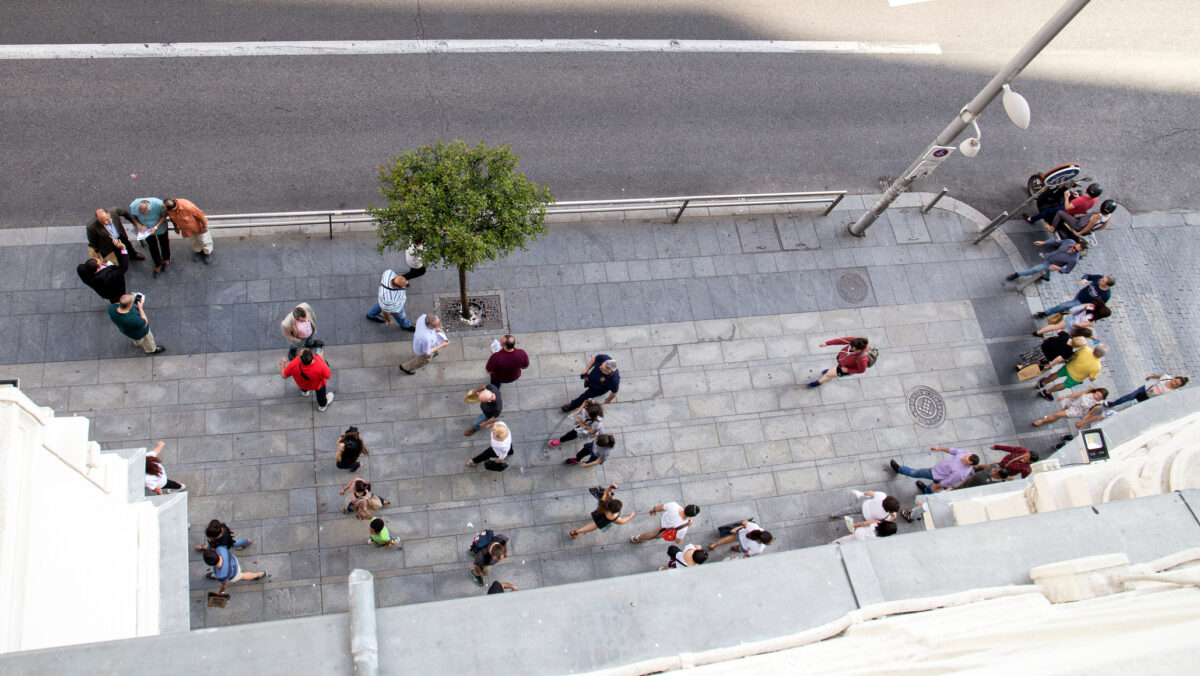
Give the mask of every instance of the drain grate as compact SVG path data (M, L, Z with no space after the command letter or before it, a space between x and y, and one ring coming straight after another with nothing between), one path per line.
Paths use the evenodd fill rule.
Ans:
M839 295L844 300L849 303L855 304L863 302L867 297L869 289L867 282L862 276L851 272L847 272L840 275L836 283L836 288Z
M920 385L909 390L906 396L907 407L911 416L918 425L933 428L941 426L945 422L946 409L944 400L940 394L931 387Z
M436 302L437 313L442 319L444 328L449 332L495 331L505 329L502 298L499 294L475 296L468 296L468 305L474 320L470 322L461 319L462 305L460 295L439 297Z

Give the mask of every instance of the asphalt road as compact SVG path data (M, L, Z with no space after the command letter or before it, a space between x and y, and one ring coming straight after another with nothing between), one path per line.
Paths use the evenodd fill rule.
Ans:
M0 43L537 37L884 40L940 43L942 56L631 54L530 54L0 61L0 142L7 164L0 176L0 227L83 222L93 209L147 195L186 195L211 213L360 207L375 198L375 167L400 150L444 138L512 145L527 176L549 185L558 199L814 189L874 190L903 169L1049 14L1039 3L1009 3L1021 17L996 19L980 35L963 35L964 3L934 0L901 13L880 0L834 16L829 2L806 6L804 17L781 14L780 3L748 3L732 13L708 1L685 13L677 1L645 8L615 1L602 13L588 3L512 2L493 10L494 3L406 3L362 2L352 5L318 2L174 3L119 1L94 3L9 2L0 7ZM1154 12L1094 3L1018 83L1034 110L1034 125L1025 133L1008 124L998 103L983 116L983 151L973 160L955 156L917 189L950 188L952 194L990 212L1012 206L1030 172L1077 159L1115 197L1135 211L1196 206L1200 168L1200 97L1171 67L1195 59L1194 47L1173 47L1168 60L1115 37L1152 35ZM1180 40L1200 33L1190 15L1181 12ZM1111 72L1096 72L1096 63L1116 64Z

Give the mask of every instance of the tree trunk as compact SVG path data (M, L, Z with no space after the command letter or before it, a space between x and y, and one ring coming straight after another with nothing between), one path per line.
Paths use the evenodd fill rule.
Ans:
M458 266L459 275L460 289L461 311L460 315L463 320L470 320L470 310L468 305L466 275L466 269L462 266Z

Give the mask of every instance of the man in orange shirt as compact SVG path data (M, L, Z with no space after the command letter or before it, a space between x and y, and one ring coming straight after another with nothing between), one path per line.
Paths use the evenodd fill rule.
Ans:
M212 264L213 241L208 229L206 215L191 201L181 198L170 198L163 201L164 208L173 224L175 232L181 236L190 240L194 254L202 256L205 264Z

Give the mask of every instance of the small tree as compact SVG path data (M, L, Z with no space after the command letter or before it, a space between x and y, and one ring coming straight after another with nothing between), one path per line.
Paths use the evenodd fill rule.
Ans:
M463 319L469 319L466 274L482 262L505 256L518 248L526 250L526 241L544 233L545 204L554 199L548 188L531 182L517 170L517 158L508 146L490 147L481 142L473 148L460 141L438 143L405 152L379 169L380 192L388 203L380 208L368 205L367 210L377 226L380 250L404 250L411 244L420 245L424 262L458 268Z

